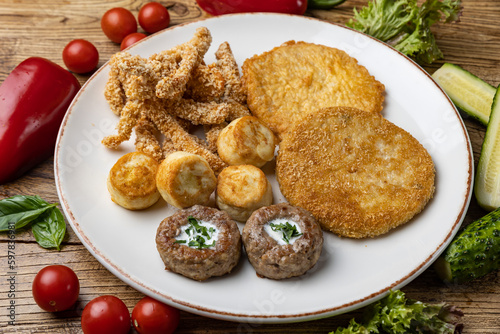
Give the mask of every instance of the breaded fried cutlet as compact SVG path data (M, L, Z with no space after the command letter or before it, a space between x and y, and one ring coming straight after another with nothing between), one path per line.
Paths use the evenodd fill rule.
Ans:
M370 112L380 112L383 107L385 86L374 78L365 67L359 65L357 60L341 50L327 46L303 42L290 41L267 52L247 59L242 66L242 82L247 94L247 104L253 115L257 117L267 125L281 138L282 134L304 113L324 107L341 106L353 107Z
M282 195L293 205L302 207L310 211L324 229L340 236L355 238L375 237L407 222L423 209L434 194L435 169L431 157L425 148L410 134L386 119L379 113L370 113L355 108L339 107L331 107L309 113L299 120L281 141L277 159L276 173Z

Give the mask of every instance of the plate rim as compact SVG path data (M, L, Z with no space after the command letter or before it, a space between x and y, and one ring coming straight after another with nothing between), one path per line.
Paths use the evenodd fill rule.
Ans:
M286 314L251 314L223 311L175 299L152 288L135 279L98 250L80 228L80 224L76 219L63 194L59 163L58 163L62 137L64 136L66 125L75 105L87 87L97 75L107 68L109 64L108 60L88 78L72 101L62 122L58 133L54 155L54 171L56 187L61 206L70 225L77 236L88 251L107 269L114 275L128 285L141 292L154 298L160 296L167 301L175 304L174 306L186 311L207 317L230 321L245 322L283 323L314 320L352 311L382 298L392 290L402 288L420 275L445 249L459 229L464 219L471 201L474 171L474 162L472 147L467 129L458 110L446 93L433 79L431 75L418 64L410 58L386 44L370 36L340 24L312 17L275 13L239 13L213 17L203 18L188 22L184 22L148 36L125 50L130 50L154 36L162 33L205 21L222 19L226 17L237 16L267 16L290 17L298 19L309 20L338 27L352 31L385 46L390 50L397 53L411 63L430 80L446 99L454 111L459 122L467 150L468 162L468 177L465 195L454 223L446 237L423 262L404 276L382 289L362 298L337 306L309 312Z

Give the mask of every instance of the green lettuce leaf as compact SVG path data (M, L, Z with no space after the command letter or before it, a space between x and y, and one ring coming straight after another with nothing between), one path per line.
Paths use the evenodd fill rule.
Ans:
M354 7L354 17L346 25L383 41L387 41L392 39L404 32L407 25L415 19L418 11L418 7L416 1L400 0L375 0L368 3L368 7L363 7L359 13Z
M438 22L447 23L458 20L462 9L460 0L427 0L419 7L417 0L373 0L358 12L355 8L353 18L345 25L372 36L392 46L399 51L421 64L429 64L444 56L438 47L430 26Z
M440 334L451 334L460 333L463 327L460 321L463 315L461 311L455 307L444 303L434 304L429 304L418 301L407 299L402 291L392 291L385 297L379 301L372 304L365 309L363 320L360 324L352 318L347 328L339 328L329 334L417 334L421 333Z

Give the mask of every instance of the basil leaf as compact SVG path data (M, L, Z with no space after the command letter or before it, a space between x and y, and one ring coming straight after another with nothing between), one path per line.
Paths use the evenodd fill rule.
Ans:
M33 222L32 227L32 231L35 238L39 245L44 248L55 248L60 251L60 245L65 235L66 229L66 224L63 216L60 210L56 207L53 207L49 210L48 210L42 214Z
M22 228L40 216L45 211L57 205L55 204L49 204L38 196L29 196L17 195L12 197L0 200L0 231L5 231L9 230L9 224L15 224L16 229Z

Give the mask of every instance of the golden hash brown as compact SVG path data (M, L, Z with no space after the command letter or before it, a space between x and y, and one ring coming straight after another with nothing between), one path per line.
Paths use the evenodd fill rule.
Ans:
M353 108L341 107L333 107L312 112L302 117L285 136L280 144L277 160L276 173L281 191L290 204L308 209L315 217L324 230L328 230L340 236L356 238L373 237L383 234L396 227L407 222L424 208L434 193L435 170L431 157L422 145L407 132L384 118L380 113L370 113Z
M263 121L280 137L301 114L320 108L339 106L353 107L371 112L380 112L383 106L385 86L374 78L365 67L358 64L357 60L343 51L322 45L290 41L260 55L256 55L246 60L242 66L242 82L247 92L247 104L252 113Z

